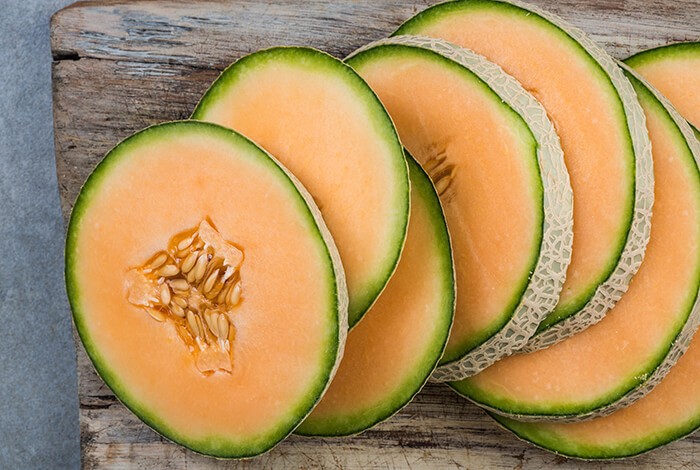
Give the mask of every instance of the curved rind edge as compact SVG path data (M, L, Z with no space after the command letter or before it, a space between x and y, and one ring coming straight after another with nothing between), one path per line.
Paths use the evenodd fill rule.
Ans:
M509 418L484 410L484 411L496 424L500 428L514 435L518 440L553 454L580 461L593 462L616 461L633 458L641 456L672 443L685 438L694 433L697 428L690 430L663 442L659 442L649 448L636 452L611 456L584 456L562 451L552 448L547 447L542 443L535 442L522 435L509 427L501 420Z
M560 18L533 5L516 0L494 0L504 3L510 3L525 10L531 11L562 30L581 46L600 66L609 78L622 102L633 147L635 158L635 197L633 219L627 239L619 260L612 273L604 283L598 286L593 296L582 309L563 320L534 335L521 351L532 352L555 344L599 322L612 307L617 303L628 288L630 281L641 265L649 239L651 224L651 216L654 199L653 187L654 183L653 164L650 142L646 125L646 118L631 84L615 61L603 48L590 38L583 31Z
M440 39L407 35L382 39L357 50L350 57L363 51L384 45L404 45L429 50L457 63L469 70L485 83L512 109L526 122L537 142L537 156L544 193L544 224L539 256L525 291L510 320L494 335L459 359L438 367L433 374L431 381L440 382L459 380L476 374L502 358L522 348L534 333L541 322L556 306L570 260L573 237L573 198L569 178L558 136L543 107L513 78L496 65L476 53Z
M402 403L395 407L389 412L381 416L368 426L361 429L350 432L336 433L332 434L316 433L318 434L294 432L294 434L304 437L326 437L330 438L339 437L349 437L356 436L390 419L411 403L413 399L423 388L429 380L432 372L434 371L447 345L447 341L452 328L456 303L456 277L452 247L450 235L447 225L441 201L429 176L417 160L409 154L407 150L404 150L409 168L409 172L420 172L421 176L428 185L430 193L430 198L434 200L439 210L439 223L444 227L445 239L447 243L447 251L451 269L450 279L452 288L450 294L452 298L449 311L450 320L444 336L442 346L429 372L407 399Z
M664 59L668 58L669 54L673 55L691 52L695 55L700 55L700 41L682 41L678 42L674 42L644 50L639 51L624 59L624 63L633 68L648 61L653 61L657 58Z
M397 252L378 289L370 299L364 303L363 307L358 309L357 318L353 319L348 314L348 329L351 330L357 325L376 302L396 270L404 247L408 229L410 210L410 181L407 163L400 140L393 121L391 117L381 101L374 91L356 71L342 60L324 51L313 47L303 46L285 45L287 46L275 46L259 50L241 57L237 59L221 71L197 102L189 119L194 121L207 122L201 116L211 98L210 94L220 86L225 86L226 77L241 63L249 60L257 55L279 52L279 51L312 53L336 63L351 73L353 77L363 84L366 92L373 97L383 116L391 126L393 139L402 156L403 166L403 182L407 188L405 213Z
M647 394L666 376L673 366L688 348L692 339L700 324L700 290L698 290L694 303L686 321L678 333L661 361L654 369L649 371L646 380L636 386L619 397L614 401L596 409L580 414L558 415L531 415L511 414L490 406L475 402L481 407L488 411L498 415L524 422L540 422L545 421L568 422L575 422L607 416L620 409L630 405ZM700 141L695 137L693 129L681 115L676 111L668 100L632 69L624 64L620 63L621 70L635 78L646 87L653 96L659 101L670 116L679 130L693 155L696 165L700 166Z
M205 453L200 450L192 448L188 443L165 435L157 424L148 417L144 416L131 405L126 402L115 392L114 396L121 404L159 435L198 454L221 459L244 460L265 454L274 448L293 432L313 410L325 393L337 371L342 358L348 331L348 294L344 271L337 248L326 226L319 209L305 187L277 160L268 152L244 135L227 127L213 123L191 120L176 120L163 122L146 127L124 138L105 154L83 184L72 209L67 229L66 243L64 248L65 256L66 284L70 300L70 290L68 253L73 216L80 200L83 191L91 177L115 150L123 144L139 134L165 127L190 123L203 126L217 128L240 137L268 157L287 177L303 200L320 234L330 259L335 278L335 295L337 304L338 326L338 346L333 365L329 372L325 385L305 414L300 416L295 425L291 427L284 436L262 451L254 454L237 456L225 456ZM72 302L70 306L76 330L95 372L106 385L112 390L101 369L97 366L83 337L82 331L77 322L77 314Z

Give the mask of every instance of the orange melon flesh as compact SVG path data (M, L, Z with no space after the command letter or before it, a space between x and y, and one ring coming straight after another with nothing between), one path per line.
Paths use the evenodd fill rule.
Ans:
M69 229L66 272L70 299L79 333L97 369L116 395L145 421L167 437L200 452L226 457L250 456L263 452L287 435L318 400L331 375L341 342L343 297L342 280L334 276L331 253L324 241L316 219L293 183L280 167L246 138L218 126L191 122L168 124L151 128L120 144L93 173L76 204ZM232 319L236 332L231 373L201 374L171 323L157 321L127 300L124 281L125 274L163 247L172 235L197 225L208 217L224 237L242 248L246 257L240 268L244 296Z
M572 257L558 306L543 323L542 328L578 312L592 297L596 288L611 274L620 256L631 224L634 199L634 155L620 100L610 80L583 49L560 29L536 15L503 2L474 0L445 3L424 11L403 25L395 34L412 34L441 38L472 50L497 64L516 79L543 104L559 135L574 195L574 231Z
M644 97L643 106L647 113L647 125L652 142L654 159L655 199L650 238L645 257L627 292L601 322L562 342L537 352L512 356L502 360L474 377L452 384L456 391L497 412L516 416L539 415L572 415L583 414L614 403L635 387L644 387L645 380L661 363L672 348L681 347L684 327L692 326L696 312L688 322L697 295L700 276L700 188L695 163L688 157L687 144L680 138L676 127L650 98Z
M239 130L276 156L308 189L321 210L340 252L345 269L350 297L349 317L351 326L357 323L382 290L396 266L405 237L408 214L408 175L401 147L390 120L380 103L364 82L342 62L318 51L301 48L275 48L247 56L230 66L204 96L193 115L194 119L209 121Z
M440 194L452 238L458 291L454 325L441 365L456 360L488 339L509 320L522 295L536 260L542 237L542 196L533 138L524 122L483 83L466 69L435 53L419 48L393 45L376 47L347 60L369 84L382 100L393 119L405 147L428 171L437 187L446 168L453 175L449 186ZM445 155L446 162L434 168L435 161Z
M381 296L359 325L349 333L343 358L337 373L323 399L295 433L307 435L339 436L358 433L391 416L407 403L421 388L435 367L444 349L452 322L455 294L449 237L438 198L428 177L413 160L409 160L412 188L410 223L405 247L398 268Z
M696 334L687 351L678 361L663 380L647 395L631 405L608 416L578 423L525 423L493 415L498 421L521 437L550 450L570 456L585 458L617 458L635 455L647 451L688 434L700 426L700 337ZM685 199L696 202L686 211L696 210L700 187L697 164L678 130L655 99L638 87L639 94L646 111L655 154L655 166L663 176L685 172L688 179L695 182L684 185L690 192ZM697 252L687 254L697 260ZM683 218L684 210L675 215ZM672 176L672 181L680 179Z
M606 417L575 423L526 423L494 415L495 419L521 437L541 446L565 455L586 458L617 458L635 455L647 451L683 436L700 426L700 359L700 342L696 337L686 352L660 384L646 396L633 404Z
M700 128L700 43L681 43L642 52L625 61L630 65L665 96L669 99L675 108L696 128Z

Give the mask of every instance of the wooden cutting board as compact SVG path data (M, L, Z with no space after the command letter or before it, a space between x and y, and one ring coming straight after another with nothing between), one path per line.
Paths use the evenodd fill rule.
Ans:
M257 1L113 1L82 1L56 13L51 23L56 160L63 214L66 220L82 183L107 150L134 131L161 121L187 118L199 98L224 67L242 55L274 45L312 45L341 58L363 44L387 35L406 19L433 2L423 0ZM480 468L537 469L549 466L560 468L700 468L700 438L699 434L637 459L612 463L583 463L550 454L521 441L501 429L477 407L451 393L446 386L428 385L415 401L389 421L358 436L346 439L310 439L293 436L264 456L243 462L221 462L194 454L161 438L122 406L95 373L82 347L78 345L79 400L83 466L87 468L206 468L224 466L248 468L321 468L354 469L377 468ZM619 59L636 51L674 41L700 40L700 2L691 0L562 0L537 0L537 4L560 15L588 32Z

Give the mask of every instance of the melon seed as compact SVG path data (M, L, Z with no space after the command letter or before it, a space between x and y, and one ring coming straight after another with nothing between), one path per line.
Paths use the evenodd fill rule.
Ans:
M170 277L174 276L179 273L179 268L175 265L169 264L171 265L167 265L163 266L156 271L157 274L164 277Z
M195 314L190 310L188 310L187 313L187 323L191 331L194 335L196 337L200 336L200 334Z
M186 257L182 263L181 267L181 271L184 273L189 273L190 271L194 266L196 261L199 254L199 252L197 251L193 251Z
M198 257L196 264L193 269L194 275L194 281L198 282L204 276L207 266L208 259L207 258L207 254L203 254Z
M226 315L222 314L218 318L218 331L216 334L219 338L224 339L228 337L229 329L229 323Z
M185 313L183 308L179 305L173 302L171 302L170 306L170 310L177 316L181 318L185 316Z
M241 296L241 289L240 282L237 282L230 290L227 296L226 302L229 306L234 307L239 303Z
M208 293L213 288L214 284L217 279L219 273L219 269L215 269L209 276L204 283L203 287L203 291L204 293Z
M151 317L160 322L161 322L165 321L166 317L165 316L160 310L151 308L147 308L146 310L147 310Z
M148 266L149 269L154 270L158 268L164 264L167 261L168 257L166 253L161 252Z
M173 290L180 291L188 291L190 286L186 279L177 279L172 281L171 280L170 284L173 289Z
M160 292L160 299L162 304L166 306L170 303L171 298L171 294L170 289L167 284L166 285L165 283L161 285Z
M225 302L226 298L232 287L231 285L226 286L226 284L224 284L220 290L218 294L216 299L217 303L222 304Z
M183 240L178 243L177 248L180 251L182 251L189 247L192 243L194 239L193 236Z

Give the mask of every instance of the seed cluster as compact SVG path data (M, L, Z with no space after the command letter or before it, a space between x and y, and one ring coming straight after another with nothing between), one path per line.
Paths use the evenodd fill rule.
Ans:
M145 265L136 269L142 280L152 286L153 295L149 295L147 302L138 304L144 307L154 319L161 322L172 321L176 325L178 333L196 356L206 351L210 355L214 353L225 353L229 363L222 364L221 356L213 362L221 365L213 367L211 360L195 361L202 372L212 372L219 369L231 370L231 346L235 333L231 320L235 308L240 304L242 297L240 273L240 260L226 260L226 253L239 252L236 248L224 241L215 229L205 221L198 228L183 235L173 237L165 250L157 252ZM130 297L130 302L135 303Z

